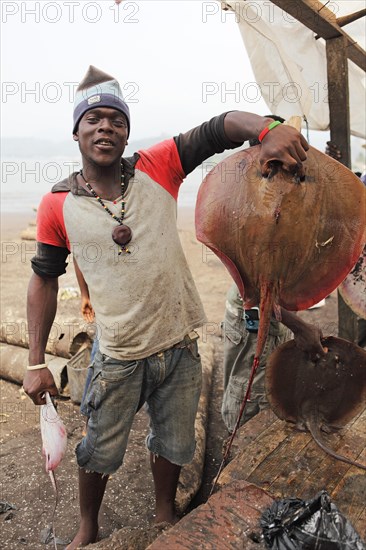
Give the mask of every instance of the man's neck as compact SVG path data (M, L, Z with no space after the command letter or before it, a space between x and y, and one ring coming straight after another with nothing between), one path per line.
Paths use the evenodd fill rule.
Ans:
M83 187L87 189L86 182L90 184L96 193L102 198L106 200L114 200L121 195L121 172L122 168L120 162L114 164L110 166L103 167L83 161L82 176L77 178Z

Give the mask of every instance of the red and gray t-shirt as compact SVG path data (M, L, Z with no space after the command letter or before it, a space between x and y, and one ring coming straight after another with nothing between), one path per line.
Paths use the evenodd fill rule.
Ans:
M140 359L170 347L181 340L185 335L205 322L204 311L182 249L176 225L176 204L179 188L185 176L212 154L241 145L230 141L224 133L224 114L186 133L164 141L127 159L122 159L127 187L125 195L126 207L124 222L132 229L132 241L127 245L132 253L119 255L119 247L110 237L117 222L106 213L97 200L78 185L75 173L55 186L43 199L38 210L37 229L38 253L32 260L33 270L40 276L57 277L65 272L67 255L72 252L89 288L91 302L95 311L101 352L118 359ZM120 217L121 199L115 201L104 201L112 212Z

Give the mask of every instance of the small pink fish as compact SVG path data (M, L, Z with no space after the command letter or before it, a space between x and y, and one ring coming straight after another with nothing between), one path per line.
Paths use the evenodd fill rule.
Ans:
M46 400L46 404L40 407L40 422L42 441L42 453L45 457L46 461L46 472L53 472L57 467L65 454L67 445L67 435L65 427L54 406L48 392L45 393Z
M55 503L52 516L51 526L46 534L45 543L53 541L55 550L57 550L57 544L59 540L56 538L54 528L54 521L58 500L58 493L54 471L60 463L65 454L67 446L67 435L65 427L55 408L48 392L45 392L46 404L40 407L40 423L42 442L42 453L45 457L46 461L46 470L49 474L55 494Z

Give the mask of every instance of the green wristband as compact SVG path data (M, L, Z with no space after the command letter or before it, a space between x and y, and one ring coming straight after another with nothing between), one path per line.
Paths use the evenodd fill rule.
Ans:
M259 142L262 142L263 138L267 135L268 132L277 126L283 123L279 122L281 121L273 121L267 126L269 127L264 128L258 137Z

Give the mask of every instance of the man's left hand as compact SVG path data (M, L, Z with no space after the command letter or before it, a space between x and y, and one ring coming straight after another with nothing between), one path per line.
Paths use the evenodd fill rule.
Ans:
M301 178L305 176L304 168L302 163L306 160L307 156L306 152L309 148L307 141L296 129L287 125L283 124L277 126L272 130L267 133L262 142L259 159L263 176L267 178L271 170L271 163L281 163L284 170L295 174Z

